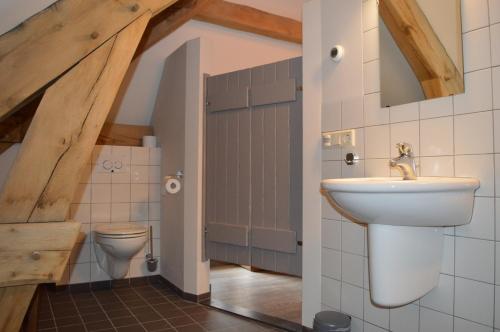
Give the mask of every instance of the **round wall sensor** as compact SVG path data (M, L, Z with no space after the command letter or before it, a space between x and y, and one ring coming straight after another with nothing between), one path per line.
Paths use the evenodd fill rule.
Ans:
M333 61L338 62L343 58L344 54L344 50L343 46L339 45L335 45L331 50L330 52L330 56Z

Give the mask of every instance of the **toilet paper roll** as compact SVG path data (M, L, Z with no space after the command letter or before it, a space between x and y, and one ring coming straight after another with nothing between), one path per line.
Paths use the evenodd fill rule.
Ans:
M181 184L179 180L174 178L173 178L166 180L165 187L166 191L171 194L175 194L179 192L181 188Z
M142 138L143 143L143 147L146 147L153 148L157 146L157 141L156 136L143 136L143 140Z

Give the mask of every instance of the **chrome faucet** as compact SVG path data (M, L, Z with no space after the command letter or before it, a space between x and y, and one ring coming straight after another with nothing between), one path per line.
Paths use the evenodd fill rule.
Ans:
M398 148L399 156L395 158L390 160L390 166L397 168L401 172L403 176L403 180L417 180L416 173L416 164L410 144L402 142L395 145Z

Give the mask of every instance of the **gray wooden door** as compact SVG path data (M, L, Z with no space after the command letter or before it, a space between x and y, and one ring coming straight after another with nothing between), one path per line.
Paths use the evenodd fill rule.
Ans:
M207 90L205 172L205 207L206 251L208 258L237 264L250 265L267 270L296 275L301 275L302 212L301 207L302 128L301 57L226 74L209 77L206 83Z

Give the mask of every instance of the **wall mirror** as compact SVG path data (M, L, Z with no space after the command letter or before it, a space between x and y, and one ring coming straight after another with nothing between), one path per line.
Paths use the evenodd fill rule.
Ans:
M380 73L381 107L394 106L429 99L459 94L464 92L463 60L460 0L378 0L379 27Z

